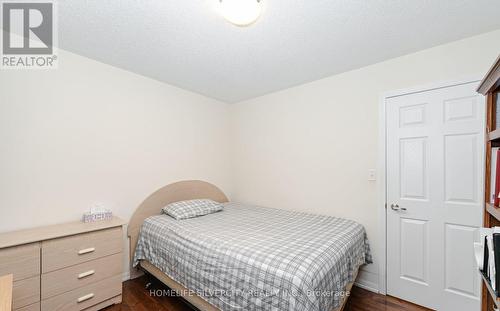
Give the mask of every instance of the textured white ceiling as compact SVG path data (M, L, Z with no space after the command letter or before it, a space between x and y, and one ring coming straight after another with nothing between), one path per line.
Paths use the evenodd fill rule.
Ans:
M500 0L264 0L265 10L260 20L250 27L242 28L231 25L213 11L217 0L66 0L58 2L59 18L59 45L64 49L174 85L224 101L233 103L391 58L488 31L500 28Z

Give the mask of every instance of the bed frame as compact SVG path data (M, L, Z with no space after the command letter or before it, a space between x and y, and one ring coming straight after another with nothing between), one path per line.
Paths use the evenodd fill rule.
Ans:
M132 261L137 243L140 229L145 219L152 216L161 214L161 209L170 203L184 200L199 199L210 199L221 203L228 202L228 198L219 188L212 184L202 181L194 180L182 181L170 184L158 190L148 197L136 210L132 216L128 226L128 235L130 242L130 261ZM158 268L146 260L142 260L139 265L144 270L155 277L171 289L175 291L192 305L200 310L207 311L217 311L219 309L208 302L201 297L196 295L187 295L189 289L172 279ZM131 267L130 271L132 279L141 275L139 269ZM343 311L349 296L345 296L341 306L331 311ZM347 285L346 291L350 293L353 283Z

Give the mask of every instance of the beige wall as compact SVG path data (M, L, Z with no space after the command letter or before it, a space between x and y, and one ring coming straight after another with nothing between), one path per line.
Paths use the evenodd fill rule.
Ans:
M163 83L60 50L59 55L59 68L55 70L0 71L0 232L79 219L84 211L96 203L101 203L123 218L128 219L133 211L149 194L168 183L184 179L202 179L218 184L225 192L230 192L228 157L228 105Z
M234 200L287 209L301 210L353 219L365 225L373 248L375 264L368 267L361 281L365 286L377 287L378 261L382 238L379 234L376 183L368 181L368 170L377 167L379 98L384 92L442 81L459 79L465 76L485 74L500 52L500 30L387 61L268 95L231 106L233 156Z

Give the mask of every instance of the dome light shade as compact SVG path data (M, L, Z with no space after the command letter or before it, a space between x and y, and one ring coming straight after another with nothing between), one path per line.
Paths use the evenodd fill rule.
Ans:
M261 0L219 0L219 11L222 16L227 20L233 24L239 26L247 26L251 24L257 20L260 16L262 11L262 5Z

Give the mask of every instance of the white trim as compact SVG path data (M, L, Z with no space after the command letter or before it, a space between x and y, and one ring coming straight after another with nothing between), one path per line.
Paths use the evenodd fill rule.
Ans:
M130 280L130 272L128 269L122 273L122 282L124 282Z
M376 184L377 192L377 204L379 212L379 235L382 240L381 246L379 252L379 284L378 286L380 294L387 294L386 287L387 283L386 276L386 241L387 243L386 234L386 159L386 107L385 103L388 96L382 95L379 102L379 140L377 172L379 172Z
M378 282L378 273L364 270L364 266L359 270L357 278L355 282L355 285L364 289L377 293L379 293Z
M379 279L378 290L380 294L387 294L387 280L386 276L387 266L387 250L386 209L385 205L387 188L386 183L386 100L389 98L427 91L448 87L477 82L479 83L482 79L481 75L477 74L475 75L467 76L454 80L443 81L404 89L386 92L382 93L379 100L379 137L378 150L377 171L379 172L377 180L377 202L379 218L379 233L382 240L381 246L379 250Z
M357 281L354 284L355 286L375 293L380 293L380 291L376 288L376 284L373 285L375 286L364 284Z
M470 75L459 78L458 79L442 81L422 85L409 88L401 89L382 93L382 97L383 99L412 94L414 93L418 93L443 88L459 85L477 82L480 82L482 79L481 75L478 74L474 75Z

